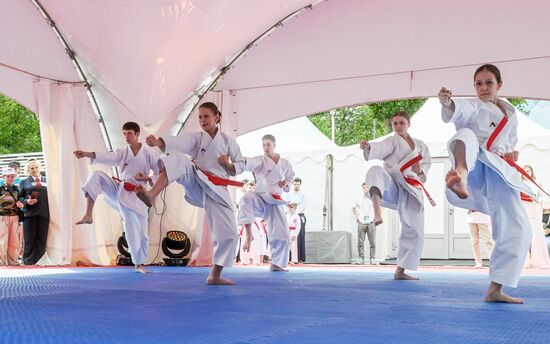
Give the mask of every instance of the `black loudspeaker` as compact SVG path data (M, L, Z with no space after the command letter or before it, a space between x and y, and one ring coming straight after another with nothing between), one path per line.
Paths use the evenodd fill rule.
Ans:
M164 261L166 266L187 266L187 263L188 265L190 259L188 258L163 258Z
M116 264L118 265L125 266L129 266L134 265L130 257L127 257L123 255L118 255L116 259Z
M191 248L191 241L185 233L181 231L169 231L166 235L161 244L163 252L167 257L171 258L175 258L179 259L185 257L189 252ZM175 253L173 250L180 251Z
M119 237L117 241L117 247L120 254L125 257L130 258L131 258L131 254L130 254L127 242L124 231L122 234L123 235Z

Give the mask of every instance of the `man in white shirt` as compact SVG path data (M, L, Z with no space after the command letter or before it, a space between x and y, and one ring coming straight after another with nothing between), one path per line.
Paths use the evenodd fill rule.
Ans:
M301 191L302 180L296 176L293 181L293 185L292 192L282 195L286 202L292 203L296 203L297 207L296 212L300 218L301 224L299 234L297 239L298 251L298 262L302 263L306 261L305 241L305 236L306 218L305 213L307 206L307 198L305 194Z
M377 264L375 260L376 242L376 227L374 223L374 212L373 205L368 196L369 189L365 181L362 185L363 194L357 198L352 207L352 212L358 225L358 248L359 260L356 264L365 264L364 251L365 234L367 236L370 246L370 265Z

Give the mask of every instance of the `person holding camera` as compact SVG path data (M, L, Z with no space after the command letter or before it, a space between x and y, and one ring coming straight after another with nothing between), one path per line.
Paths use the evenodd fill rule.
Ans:
M3 170L3 183L0 187L0 265L18 265L18 258L20 238L19 233L19 214L23 205L19 200L19 191L16 185L14 185L14 180L16 176L16 171L12 168L8 167Z

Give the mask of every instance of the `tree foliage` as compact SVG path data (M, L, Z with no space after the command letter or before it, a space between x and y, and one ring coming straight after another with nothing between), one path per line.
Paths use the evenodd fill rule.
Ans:
M426 99L408 99L379 103L375 103L353 107L345 107L309 116L309 118L316 127L329 138L331 138L331 117L334 113L335 121L335 143L341 146L356 144L363 140L370 140L388 134L391 130L391 126L389 122L390 117L397 111L405 111L412 115L423 105Z
M1 94L0 95L0 154L22 153L29 152L40 152L42 149L41 144L39 124L38 118L35 114L11 99Z
M530 115L530 111L528 107L529 105L528 101L526 99L516 98L508 98L508 101L514 106L526 115L528 116Z
M331 139L331 117L334 113L335 121L335 143L341 146L356 144L363 140L371 140L389 133L392 131L389 121L390 117L396 112L401 111L405 111L413 116L421 106L425 103L426 99L409 99L394 101L375 103L353 107L344 107L308 116L312 123L324 134ZM528 104L527 100L519 98L509 98L510 103L527 115L529 115Z

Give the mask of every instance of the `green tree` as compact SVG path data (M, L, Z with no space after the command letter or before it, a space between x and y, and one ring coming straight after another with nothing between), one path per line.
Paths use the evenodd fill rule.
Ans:
M5 154L31 152L40 152L42 149L41 144L39 124L38 118L35 114L8 97L0 94L0 154Z
M335 121L335 143L341 146L356 144L363 140L370 140L388 134L391 130L389 119L396 111L405 111L412 115L425 103L426 99L408 99L379 103L375 103L353 107L345 107L309 116L309 118L316 127L329 138L331 138L331 117L334 113Z
M529 116L530 114L530 110L528 110L529 103L528 102L526 99L516 98L508 98L508 101L514 106L526 115Z

